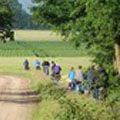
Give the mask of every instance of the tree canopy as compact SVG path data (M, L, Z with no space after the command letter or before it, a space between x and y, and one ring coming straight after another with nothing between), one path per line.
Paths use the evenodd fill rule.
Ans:
M95 62L102 64L111 65L111 62L112 64L115 57L118 63L120 59L120 49L118 46L119 50L117 48L117 56L115 56L114 47L115 43L116 44L120 46L120 13L120 1L118 0L95 0L97 1L89 0L59 0L61 1L53 0L32 0L37 3L37 5L33 10L34 16L36 20L36 21L50 24L57 30L65 35L71 40L75 41L75 42L77 46L81 43L85 43L87 48L95 48L94 52L93 50L93 54L95 57ZM120 62L119 64L119 71L120 69Z

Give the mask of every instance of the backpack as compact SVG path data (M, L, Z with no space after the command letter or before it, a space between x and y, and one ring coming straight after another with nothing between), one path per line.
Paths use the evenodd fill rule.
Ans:
M53 70L55 74L58 74L60 71L60 66L56 65Z

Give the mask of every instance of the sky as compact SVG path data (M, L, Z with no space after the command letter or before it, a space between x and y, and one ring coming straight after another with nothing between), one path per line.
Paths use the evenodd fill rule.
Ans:
M32 3L31 0L18 0L20 4L21 3L22 4L22 8L29 13L30 12L29 9L31 5L32 7Z

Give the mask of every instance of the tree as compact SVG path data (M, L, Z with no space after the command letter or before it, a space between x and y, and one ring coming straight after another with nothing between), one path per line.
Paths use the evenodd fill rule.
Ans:
M13 17L14 21L12 22L13 28L18 29L42 29L49 28L47 26L39 24L33 21L32 16L32 15L28 13L24 10L22 9L22 5L17 1L19 0L8 0L8 3L13 12Z
M70 14L72 11L74 3L74 0L31 0L37 4L38 5L34 6L32 12L33 10L33 17L38 23L42 23L50 25L53 29L54 29L54 28L59 30L63 34L67 33L66 29L67 30L68 30L66 26L65 28L65 26L70 20L71 19Z
M100 54L96 54L96 58L98 58L99 62L102 57L101 63L105 63L109 66L113 61L115 57L116 59L117 67L120 74L120 43L119 39L120 29L120 22L119 24L120 17L120 13L119 15L120 9L120 5L119 7L120 1L118 0L107 0L109 1L102 0L98 0L94 2L91 0L85 4L86 10L85 8L86 15L82 18L84 19L79 20L80 26L84 25L85 26L81 27L82 34L81 36L85 35L84 36L88 39L88 41L92 40L92 45L94 45L98 48L97 49L96 51ZM117 46L115 50L115 54L114 51L114 46Z
M12 15L13 17L12 10L10 8L10 6L9 6L7 1L5 0L1 0L0 3L0 27L2 27L7 28L12 26L11 22L12 24Z
M60 32L64 31L69 38L75 41L77 46L78 45L82 42L86 43L87 44L87 48L93 47L97 48L96 49L94 53L95 58L95 62L99 63L100 64L104 64L107 66L111 66L109 65L113 64L114 58L116 61L117 67L120 75L120 21L120 5L119 7L120 1L118 0L95 0L97 1L89 0L59 0L61 1L53 0L34 0L37 4L33 11L34 11L34 16L38 22L48 23L50 24Z
M10 41L13 41L14 39L14 33L15 32L11 31L13 18L12 19L13 15L12 11L8 3L8 0L7 1L5 0L1 0L0 3L0 37L1 41L6 42L6 40L8 37Z

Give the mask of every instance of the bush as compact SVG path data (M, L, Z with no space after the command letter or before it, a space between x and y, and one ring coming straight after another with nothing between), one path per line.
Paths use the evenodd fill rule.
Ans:
M40 85L39 88L38 92L40 93L42 99L51 99L58 100L63 97L65 98L66 97L66 93L65 89L61 88L58 88L58 86L56 87L55 88L54 84L50 83L46 85Z

